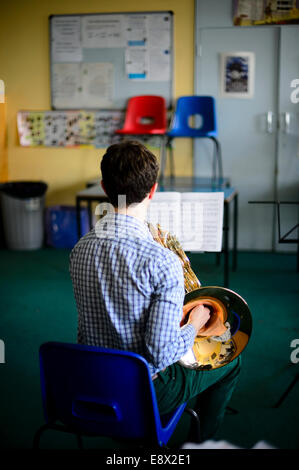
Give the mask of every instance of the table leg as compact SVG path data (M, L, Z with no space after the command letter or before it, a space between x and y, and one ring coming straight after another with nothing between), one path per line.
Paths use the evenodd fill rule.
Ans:
M88 200L87 204L88 206L88 212L89 228L91 231L92 227L92 201Z
M224 225L223 229L224 233L224 287L228 288L229 286L229 205L228 203L224 203Z
M237 253L238 233L238 194L236 194L234 198L234 219L233 238L233 271L236 271L237 267Z
M78 241L81 237L81 216L80 218L81 212L81 207L80 203L81 201L79 197L76 197L76 211L77 227Z

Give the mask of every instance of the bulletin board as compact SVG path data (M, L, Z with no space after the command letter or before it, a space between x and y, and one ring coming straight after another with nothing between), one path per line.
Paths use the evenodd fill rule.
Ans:
M171 108L173 81L173 14L169 11L154 12L53 15L49 17L50 47L51 99L52 110L90 109L97 110L122 110L126 108L127 100L132 96L150 94L163 96L166 100L167 106Z

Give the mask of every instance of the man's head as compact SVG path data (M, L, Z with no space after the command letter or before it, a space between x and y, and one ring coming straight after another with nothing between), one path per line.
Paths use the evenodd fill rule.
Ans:
M157 181L159 167L155 155L148 150L145 146L136 141L126 141L122 143L111 145L107 150L101 162L102 182L105 191L110 200L111 204L116 208L118 204L118 195L126 195L126 207L132 204L142 202L150 192Z

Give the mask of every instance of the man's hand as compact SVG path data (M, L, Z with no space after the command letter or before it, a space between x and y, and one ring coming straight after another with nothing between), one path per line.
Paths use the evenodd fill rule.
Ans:
M206 324L210 317L210 310L202 304L195 306L192 310L191 310L187 324L192 324L194 327L197 333L198 333L201 328Z

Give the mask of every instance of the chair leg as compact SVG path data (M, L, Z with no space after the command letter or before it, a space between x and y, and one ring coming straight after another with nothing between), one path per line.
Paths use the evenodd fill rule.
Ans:
M41 436L44 432L45 431L50 428L48 424L45 424L39 428L35 434L33 444L33 449L39 449L39 445Z
M83 440L81 435L77 434L77 439L78 447L81 451L84 447L83 446Z
M194 420L195 429L194 434L195 434L194 437L196 443L200 443L201 442L200 429L200 419L197 412L196 411L192 409L187 407L188 408L185 408L184 412L188 413Z
M214 142L215 146L215 154L217 158L218 162L219 177L221 181L219 182L222 183L223 181L223 174L222 157L221 146L219 142L215 137L211 137L211 138Z
M160 183L164 183L165 169L167 157L167 144L166 137L164 136L162 136L160 150Z
M217 145L214 141L213 159L212 164L212 184L216 184L217 180L217 168L218 158Z
M160 180L163 181L164 179L164 175L167 157L167 137L164 135L161 136L160 149Z
M224 179L223 171L222 156L222 152L220 143L217 140L218 148L218 160L219 172L219 176L221 179L222 180L221 183L223 183L223 177Z
M169 149L170 165L170 175L171 179L174 179L175 171L174 165L173 150L172 144L170 141Z

